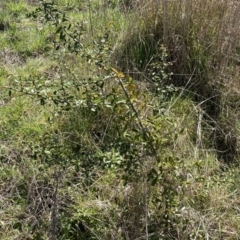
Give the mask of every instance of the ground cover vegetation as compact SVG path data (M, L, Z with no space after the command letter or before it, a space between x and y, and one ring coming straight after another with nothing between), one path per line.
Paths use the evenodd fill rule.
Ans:
M154 0L150 1L136 0L13 0L0 2L0 185L0 239L32 239L40 240L73 239L149 240L172 239L240 239L239 138L240 125L239 120L240 5L239 1L215 0L182 0L174 1Z

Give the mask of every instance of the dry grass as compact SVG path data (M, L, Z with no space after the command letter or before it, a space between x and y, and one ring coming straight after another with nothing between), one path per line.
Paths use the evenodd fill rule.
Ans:
M206 89L203 85L222 84L228 82L225 75L230 63L236 58L236 50L239 40L239 25L240 19L239 15L240 5L237 1L212 1L206 0L202 1L198 0L190 1L160 1L156 0L147 2L138 0L139 4L136 8L137 15L133 15L134 20L134 24L130 24L125 40L122 47L125 51L125 57L128 61L126 68L131 67L138 68L136 61L145 61L140 70L142 71L148 67L146 66L151 60L152 53L157 51L157 41L165 45L169 54L169 60L173 63L172 68L175 85L182 86L188 85L187 88L200 86L201 90L196 94L203 95ZM190 82L189 78L193 76Z
M132 0L110 1L85 1L91 4L92 23L87 25L96 29L95 36L104 32L107 23L111 41L106 41L115 51L113 55L119 67L134 77L121 79L142 123L151 134L151 138L145 139L136 123L136 118L128 104L116 76L109 72L102 71L93 64L84 61L81 55L75 56L68 53L51 56L45 47L47 36L51 36L49 27L39 44L36 44L36 32L29 35L29 43L33 45L22 61L22 48L27 52L23 35L19 36L16 30L16 46L6 46L0 54L2 68L1 83L4 88L8 79L10 85L21 78L23 83L39 78L39 84L53 83L56 89L61 88L57 83L61 80L80 83L89 78L104 79L104 88L92 91L90 96L97 97L95 113L86 107L74 106L68 111L58 112L61 107L49 103L41 107L39 101L24 95L19 98L19 93L11 95L3 88L2 98L11 99L8 104L0 104L1 119L0 136L0 180L0 239L56 239L58 234L60 239L108 239L112 240L169 239L239 239L240 234L239 185L239 169L226 166L218 161L212 137L217 128L221 134L219 138L224 146L229 144L239 133L239 71L236 65L239 28L239 2L210 0L176 1L145 0L136 1ZM161 60L152 57L154 53L162 53L158 48L163 43L168 51L168 70L173 72L172 82L181 90L165 98L155 95L151 92L153 88L148 69L152 62ZM159 157L158 162L148 149L148 139L157 146ZM207 110L206 100L221 107L217 115ZM85 88L71 92L77 102L83 100ZM85 7L79 6L78 12L72 12L71 22L90 6L81 2ZM91 45L92 39L85 39L90 53L99 48ZM112 99L122 102L111 109L107 103ZM90 23L89 12L84 12L82 16ZM107 51L104 57L106 65L110 64ZM3 37L5 42L10 32L5 31ZM212 99L216 93L221 97L214 102ZM152 179L150 173L153 168L157 171ZM60 6L65 7L65 1L59 0ZM36 1L25 1L35 6ZM130 22L128 28L124 29L126 22ZM104 98L114 92L111 98ZM72 5L80 2L72 0ZM7 78L12 71L12 78Z

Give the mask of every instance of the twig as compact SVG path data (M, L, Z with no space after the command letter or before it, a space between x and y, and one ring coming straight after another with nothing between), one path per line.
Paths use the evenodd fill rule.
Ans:
M58 204L57 199L59 184L59 179L61 175L61 172L57 171L59 172L55 172L55 178L56 184L54 193L53 198L53 204L51 216L51 224L49 232L49 240L57 240L57 236L58 224L58 215L57 217L58 209Z
M139 127L144 134L147 140L151 140L147 143L150 145L151 149L155 156L158 161L158 155L157 151L154 146L151 139L151 135L149 131L144 127L140 118L137 110L134 106L132 102L129 94L123 83L122 79L118 76L116 76L121 87L129 103L132 110L135 114L138 122Z

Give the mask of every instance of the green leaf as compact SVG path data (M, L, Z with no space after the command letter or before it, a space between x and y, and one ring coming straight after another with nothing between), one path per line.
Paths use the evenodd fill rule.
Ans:
M56 33L60 33L62 30L62 26L59 26L56 31Z
M45 101L44 98L41 98L40 100L40 104L43 105L45 105Z

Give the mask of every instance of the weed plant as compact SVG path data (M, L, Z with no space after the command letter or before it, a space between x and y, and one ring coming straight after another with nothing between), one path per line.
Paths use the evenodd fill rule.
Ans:
M239 129L238 116L238 63L238 18L239 3L231 1L157 1L105 1L28 1L20 0L0 5L7 14L0 17L0 23L9 23L9 27L0 32L1 49L0 82L0 197L0 239L7 239L207 239L238 239L240 235L239 224L239 166L224 163L221 159L238 162L237 134Z

